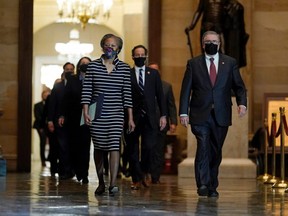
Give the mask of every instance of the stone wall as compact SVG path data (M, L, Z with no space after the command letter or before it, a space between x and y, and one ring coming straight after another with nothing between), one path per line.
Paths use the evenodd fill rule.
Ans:
M253 85L253 110L252 114L253 120L253 133L263 124L264 97L264 93L288 93L288 62L286 58L288 55L287 42L288 44L288 27L287 23L288 15L288 1L284 0L271 1L267 0L254 0L253 8L251 40L252 42L251 50L252 55L253 77L252 81Z
M2 147L5 159L7 159L7 166L8 170L16 170L17 164L17 123L18 115L17 117L18 89L18 15L19 1L17 0L5 1L1 0L0 3L1 4L0 11L0 55L0 109L3 109L4 115L0 119L0 144Z

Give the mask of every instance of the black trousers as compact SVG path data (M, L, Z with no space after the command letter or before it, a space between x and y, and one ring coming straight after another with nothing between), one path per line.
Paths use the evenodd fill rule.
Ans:
M68 132L67 127L61 127L57 126L55 127L57 139L59 144L59 176L68 176L72 174L72 168L70 156L71 152L71 147L69 144L68 136Z
M138 182L143 180L143 174L151 173L151 168L153 165L152 156L152 152L157 142L157 128L152 128L147 117L143 115L138 123L135 128L134 132L128 135L126 133L126 142L129 153L129 165L133 182ZM141 138L141 144L140 141L140 136Z
M165 156L166 138L167 131L166 129L163 131L158 131L157 136L157 142L152 152L152 158L151 177L153 182L155 182L159 181L164 165L165 161Z
M42 164L44 164L46 160L45 153L46 139L47 137L46 132L43 128L42 130L38 129L37 130L39 136L40 142L40 156Z
M77 124L68 125L68 139L70 147L70 159L72 167L72 169L75 173L78 179L82 179L83 178L88 177L89 168L90 156L91 138L89 126L85 125L79 126L79 121L75 123Z
M195 175L197 187L200 187L201 185L205 185L211 190L216 190L219 184L218 179L219 168L222 158L222 147L226 137L228 130L228 126L223 127L218 125L215 118L215 114L213 110L212 110L208 120L204 123L200 125L191 125L191 129L197 140L197 148L195 160Z
M59 172L59 145L55 130L54 132L52 132L48 131L49 147L49 156L48 158L50 162L50 170L51 174L54 174Z

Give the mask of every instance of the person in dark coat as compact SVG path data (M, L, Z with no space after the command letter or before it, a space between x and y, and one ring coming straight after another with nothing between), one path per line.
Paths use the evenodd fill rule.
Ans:
M61 105L65 92L65 88L70 78L74 73L75 65L69 62L66 62L63 67L64 76L65 78L55 84L51 92L49 100L48 115L47 119L48 123L48 128L51 133L55 133L57 141L58 141L59 165L58 169L59 177L62 180L73 178L74 174L72 169L70 157L70 149L67 132L67 127L59 125L58 120L61 114Z
M247 101L246 88L239 71L236 59L218 52L220 45L220 35L213 31L208 31L203 34L202 45L205 53L189 60L187 63L185 74L183 78L180 97L179 115L181 124L186 127L190 124L192 133L195 135L197 142L197 147L195 161L195 177L199 196L219 197L217 189L219 184L218 179L219 168L222 158L222 149L229 127L232 123L232 108L231 89L235 94L239 117L245 116L247 109Z
M167 122L166 126L162 131L158 130L158 143L157 143L153 152L153 164L154 164L153 168L151 172L151 180L152 184L159 184L160 182L160 176L162 172L165 161L165 157L166 137L168 130L171 134L175 133L177 124L177 111L172 86L171 84L167 82L162 79L162 84L164 97L165 107L166 105L167 114L166 118ZM159 73L161 78L161 70L160 72L158 63L150 62L148 67L158 70ZM159 108L157 106L157 114L160 118Z
M148 53L148 51L146 47L142 45L137 45L132 50L132 56L135 64L131 71L132 98L133 102L133 116L136 127L134 132L126 134L126 142L129 152L130 159L129 163L132 179L131 190L139 190L141 186L148 187L149 185L150 176L154 166L152 158L152 154L157 143L157 135L159 130L163 130L166 126L166 109L164 100L162 84L160 76L157 70L147 67L145 64ZM156 114L156 104L158 104L160 112L160 120ZM139 157L139 153L141 150L141 160ZM139 145L140 138L141 136L141 146Z
M40 157L42 166L45 167L46 165L45 147L46 145L47 133L46 119L44 115L44 109L45 103L47 98L50 93L50 89L46 89L41 93L42 100L34 105L34 114L35 120L33 124L33 128L36 129L39 136L40 142Z
M89 182L88 175L90 156L90 150L91 138L89 128L89 126L84 124L80 126L80 122L82 111L81 99L82 87L85 76L87 66L91 60L89 57L82 57L78 62L76 66L77 73L70 78L66 85L65 92L61 106L61 111L59 121L59 125L66 126L68 131L68 140L71 151L70 159L71 159L72 168L76 175L78 181L82 181L83 184L87 184Z

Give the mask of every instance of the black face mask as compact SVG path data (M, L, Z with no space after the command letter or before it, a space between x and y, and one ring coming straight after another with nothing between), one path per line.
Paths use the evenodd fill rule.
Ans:
M216 44L211 43L207 43L207 45L206 43L204 49L206 53L206 54L211 55L215 55L217 53L218 49L218 45Z
M137 57L139 58L134 58L134 62L137 67L141 67L144 66L146 59L146 57Z
M81 72L86 73L88 66L88 64L82 64L82 66L81 64L79 68Z
M73 72L65 72L65 77L66 79L70 78L73 74Z

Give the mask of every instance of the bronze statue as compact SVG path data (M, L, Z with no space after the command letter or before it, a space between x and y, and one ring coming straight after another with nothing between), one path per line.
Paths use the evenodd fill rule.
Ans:
M186 34L188 35L190 31L194 29L202 14L201 29L201 36L200 41L201 43L202 34L209 30L215 31L220 34L221 42L221 52L225 54L229 55L235 58L238 62L239 67L246 66L246 51L245 47L248 40L249 36L245 31L244 16L244 8L238 1L234 0L199 0L198 8L194 14L191 24L185 29Z

